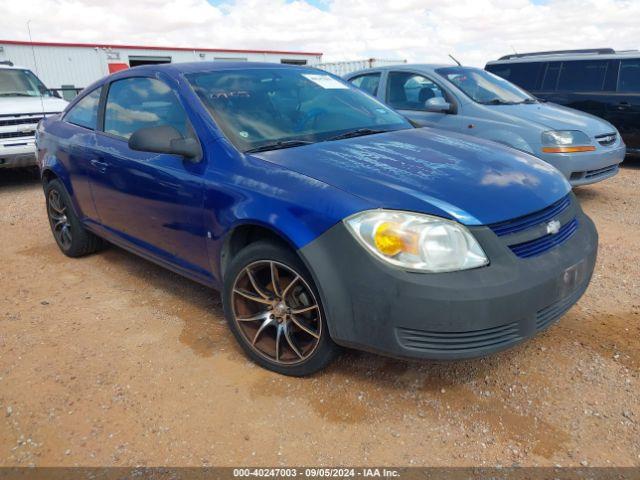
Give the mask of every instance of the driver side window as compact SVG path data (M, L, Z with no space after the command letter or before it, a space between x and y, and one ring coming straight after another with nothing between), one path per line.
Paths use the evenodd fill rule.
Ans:
M185 137L190 136L190 128L186 112L169 86L163 82L155 79L142 77L134 77L116 81L110 85L107 98L104 123L104 132L127 139L136 131L141 128L161 126L172 126Z
M388 76L387 87L387 103L394 108L402 110L425 110L425 103L431 99L436 98L445 98L445 94L441 88L435 83L426 77L422 75L409 72L390 72Z

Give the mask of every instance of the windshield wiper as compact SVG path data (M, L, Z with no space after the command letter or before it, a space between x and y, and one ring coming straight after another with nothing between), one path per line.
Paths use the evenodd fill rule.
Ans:
M512 105L515 103L499 99L496 98L486 102L481 102L482 104L489 105Z
M368 128L360 128L354 130L348 131L330 138L326 141L331 141L344 139L362 136L369 135L377 134L385 132L389 130L379 130Z
M2 92L1 94L0 92L0 96L21 96L32 97L37 95L32 95L28 93L22 92Z
M244 151L244 153L254 153L273 150L289 148L300 146L307 145L314 143L310 141L296 140L289 140L285 141L279 141L263 145L249 149Z

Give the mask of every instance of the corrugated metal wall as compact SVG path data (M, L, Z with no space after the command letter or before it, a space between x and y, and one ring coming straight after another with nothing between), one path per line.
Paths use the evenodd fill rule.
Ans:
M306 60L309 64L317 62L320 58L315 56L300 54L246 53L215 51L217 52L201 51L135 49L91 47L36 46L24 45L4 44L0 42L0 61L8 60L17 65L26 67L37 73L41 80L50 88L59 88L63 85L70 85L83 88L109 73L108 63L128 63L130 56L147 57L170 57L172 62L215 61L229 60L236 61L256 61L280 63L282 59L297 60Z
M347 61L324 63L319 63L312 66L329 72L339 76L343 76L356 71L364 69L377 67L407 63L407 60L380 59L372 58L371 59L361 60Z

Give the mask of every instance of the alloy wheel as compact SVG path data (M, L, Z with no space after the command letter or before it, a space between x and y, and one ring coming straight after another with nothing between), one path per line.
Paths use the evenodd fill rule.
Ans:
M301 274L290 267L276 261L262 260L247 265L236 277L232 292L233 318L247 343L256 353L275 363L286 365L298 364L309 358L317 348L322 334L322 324L321 311L317 300L312 290Z
M47 208L50 222L54 236L63 249L64 250L68 250L71 246L72 241L71 226L70 222L66 213L68 208L58 190L54 189L51 189L48 195Z

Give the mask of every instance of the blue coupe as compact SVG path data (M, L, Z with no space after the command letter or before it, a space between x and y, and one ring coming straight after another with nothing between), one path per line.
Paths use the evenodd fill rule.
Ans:
M308 375L328 365L341 345L398 357L449 359L475 357L507 348L547 328L576 302L589 284L596 257L597 235L593 223L582 211L565 178L551 166L526 153L477 138L412 125L407 119L336 76L311 68L270 64L200 63L137 67L111 75L91 85L60 115L43 119L37 130L38 154L52 234L63 253L73 258L95 252L108 241L221 292L228 325L247 354L262 366L287 375Z

